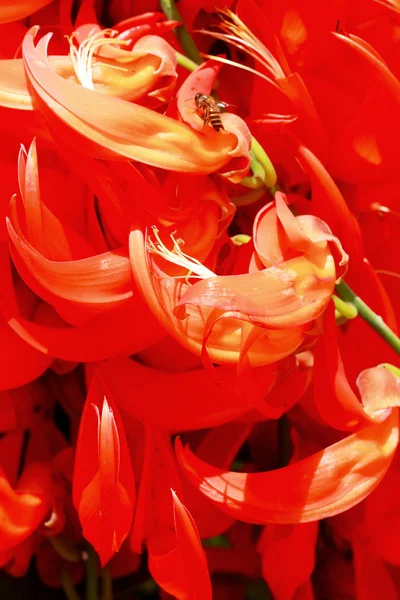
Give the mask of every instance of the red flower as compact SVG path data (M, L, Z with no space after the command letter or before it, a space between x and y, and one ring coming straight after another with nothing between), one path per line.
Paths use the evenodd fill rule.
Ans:
M73 483L73 501L78 512L85 538L90 541L97 551L102 565L106 564L119 549L127 536L131 525L135 501L135 488L132 468L122 422L115 406L105 394L103 386L96 373L93 377L81 420L76 450Z

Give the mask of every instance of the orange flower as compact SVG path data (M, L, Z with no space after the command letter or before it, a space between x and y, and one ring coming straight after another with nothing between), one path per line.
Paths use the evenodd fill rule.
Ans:
M84 49L74 47L72 54L76 74L86 87L62 76L64 68L71 74L71 63L64 56L60 59L48 57L48 46L51 34L44 36L35 47L34 42L38 29L33 27L26 35L23 44L24 64L35 102L51 128L70 145L78 145L84 153L100 158L123 157L167 169L193 173L209 173L221 170L231 181L239 181L247 172L250 161L249 155L250 139L247 129L240 120L231 130L217 133L210 128L201 133L175 120L144 107L110 95L105 95L94 90L92 56L99 46L117 43L117 37L107 38L100 32L82 42ZM133 80L139 87L121 94L141 100L149 92L163 99L163 90L157 91L157 79L163 76L163 67L157 76L160 63L159 57L156 65L150 57L137 63L142 67L141 77L134 75ZM158 42L164 63L172 64L169 48L166 58L165 41ZM17 82L18 88L15 93L16 109L22 103L20 91L22 73L18 71ZM127 82L115 75L117 88L114 92L117 97ZM144 56L152 56L147 45L146 38L136 44L143 49ZM12 86L7 75L6 100L9 105ZM232 157L237 163L237 156L244 157L239 168L231 168ZM150 63L150 73L154 74L155 80L147 80L146 61ZM117 50L117 57L123 64L127 59L123 50ZM121 40L121 44L125 45L127 41Z
M319 452L293 463L286 467L265 473L242 473L225 471L212 466L199 459L177 439L176 446L178 460L186 474L199 490L214 502L221 510L241 520L252 523L303 523L335 515L356 505L374 489L385 474L393 458L399 440L398 409L400 402L400 380L381 366L360 373L358 383L365 410L376 423L363 428ZM379 396L376 392L377 384L380 390Z
M178 242L174 241L173 251L168 250L161 240L157 231L153 230L154 241L150 236L148 244L150 255L147 261L143 245L143 234L138 228L131 233L130 251L134 276L152 310L170 334L195 353L218 363L237 364L248 353L252 366L264 365L278 360L294 352L307 337L315 320L325 309L330 299L336 280L340 277L347 262L347 256L324 222L313 216L294 217L287 207L282 195L277 193L276 208L271 203L261 211L254 225L255 252L247 274L220 277L182 251ZM199 277L201 281L192 285L169 278L152 256L157 254ZM334 255L338 255L337 274Z
M62 170L44 169L41 185L46 204L42 199L39 183L36 144L32 143L27 158L22 150L19 157L19 180L22 199L13 196L10 205L8 229L13 244L12 255L19 272L31 289L47 302L41 304L32 323L15 301L14 286L8 264L4 269L4 295L7 299L5 313L13 329L27 342L45 354L68 360L96 360L105 358L125 348L127 354L142 349L161 337L162 331L136 290L131 274L127 251L122 247L108 252L108 245L99 227L93 204L88 200L87 191L81 182L72 178L66 181ZM65 205L55 201L52 185L65 187ZM153 341L149 336L152 321L155 328ZM140 338L138 333L143 330L142 340L136 348L132 347ZM70 195L75 196L76 204L71 204ZM145 319L147 330L141 329ZM76 221L87 224L82 228ZM110 333L104 337L104 328ZM125 323L129 317L129 327ZM103 192L109 202L109 196Z

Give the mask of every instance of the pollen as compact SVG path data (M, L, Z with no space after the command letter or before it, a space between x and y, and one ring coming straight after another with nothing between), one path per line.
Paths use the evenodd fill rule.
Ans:
M105 29L91 34L78 45L75 33L67 37L70 47L69 54L76 77L83 87L94 90L93 75L93 68L94 58L99 49L103 46L110 45L118 46L131 44L130 40L122 40L116 37L119 32L111 29Z
M183 239L175 239L174 234L169 234L173 244L172 250L169 250L162 241L159 235L159 231L156 226L152 226L152 231L154 239L150 237L147 242L147 249L149 253L159 255L167 261L187 269L188 273L197 275L199 278L204 279L212 277L216 277L216 274L203 265L196 259L184 253L181 248L184 243Z

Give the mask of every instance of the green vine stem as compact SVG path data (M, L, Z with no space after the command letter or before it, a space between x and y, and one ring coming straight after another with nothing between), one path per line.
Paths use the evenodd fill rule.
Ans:
M51 536L48 538L50 543L56 551L62 558L68 562L78 562L82 560L82 555L76 547L74 547L72 543L61 536L57 535L58 536Z
M76 591L71 578L69 571L65 568L63 568L61 574L61 582L65 596L66 596L67 600L80 600L80 598Z
M175 4L174 0L159 0L161 9L169 20L178 21L183 24L175 28L174 32L182 49L185 56L195 63L201 64L202 59L194 41L185 25L183 23L182 18Z
M202 58L191 36L183 22L174 0L159 0L161 9L169 20L178 21L183 24L174 30L184 54L176 53L178 64L192 73L198 65L202 63ZM252 189L257 189L261 188L265 185L272 196L273 197L278 188L276 187L277 176L273 165L265 151L259 142L252 136L251 154L253 159L251 166L253 177L247 177L242 180L241 184Z
M98 600L98 575L97 570L98 562L97 555L93 548L90 544L87 544L86 551L87 549L87 559L85 563L86 569L86 600Z
M400 378L400 368L394 366L394 365L388 363L384 363L379 366L381 366L385 367L385 368L393 373L398 377Z
M253 137L252 138L251 152L262 168L264 172L264 179L265 185L269 188L276 188L277 178L276 172L272 163L261 144Z
M101 600L112 600L113 595L112 594L112 580L109 569L105 567L101 570L102 592Z
M178 52L176 52L177 62L180 66L191 72L193 72L199 65L195 62L183 54Z
M354 305L348 302L346 302L337 296L333 294L332 299L334 303L336 311L339 313L340 317L344 317L345 320L349 320L354 318L358 316L358 312Z
M386 325L381 316L377 315L360 297L356 295L350 287L343 281L340 284L336 285L336 291L339 297L345 302L352 305L356 310L359 316L363 318L400 356L400 338Z

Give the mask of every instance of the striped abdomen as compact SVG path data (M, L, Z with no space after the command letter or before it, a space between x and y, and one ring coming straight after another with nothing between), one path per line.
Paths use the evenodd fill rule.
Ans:
M223 126L221 118L219 112L210 111L209 117L209 121L214 130L218 132L222 129L224 129Z

